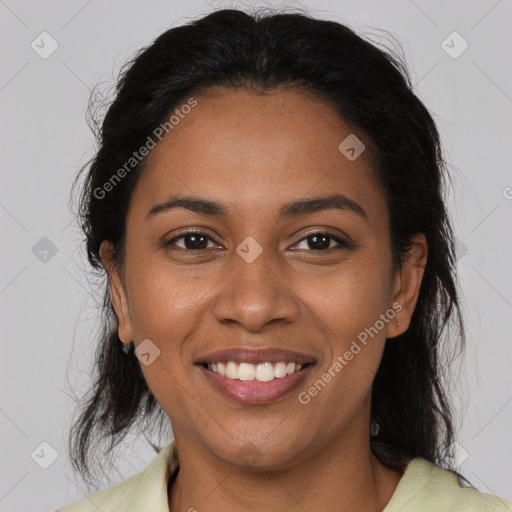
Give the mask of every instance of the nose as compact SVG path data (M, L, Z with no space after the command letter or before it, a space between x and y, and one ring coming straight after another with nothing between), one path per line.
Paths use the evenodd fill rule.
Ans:
M219 284L220 288L213 302L213 313L217 321L225 324L232 323L241 324L247 331L259 332L272 322L290 323L296 321L300 315L299 302L285 278L279 271L279 266L268 251L264 251L250 264L237 254L233 255L233 266Z

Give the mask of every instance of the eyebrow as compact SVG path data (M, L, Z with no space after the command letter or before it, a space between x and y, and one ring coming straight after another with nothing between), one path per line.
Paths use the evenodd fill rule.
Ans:
M364 209L357 203L351 199L341 194L330 194L332 195L315 197L299 200L283 205L279 211L278 220L282 220L319 211L333 209L354 213L368 220L368 217ZM225 218L229 216L229 209L220 203L194 196L178 196L174 195L164 202L154 205L148 213L146 219L175 208L184 208L197 213L218 217Z

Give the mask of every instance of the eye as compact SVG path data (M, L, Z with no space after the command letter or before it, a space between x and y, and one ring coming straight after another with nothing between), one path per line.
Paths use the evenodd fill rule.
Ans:
M326 252L331 249L338 250L336 249L350 248L350 246L347 242L332 234L326 231L318 231L310 234L304 238L300 241L296 245L303 243L307 245L306 249L309 248L316 252ZM334 241L338 245L336 246L332 247L330 243ZM305 249L303 247L298 249Z
M294 245L307 244L307 247L300 247L296 250L310 249L314 252L324 252L346 248L350 248L350 244L331 233L326 231L319 231L310 234ZM174 245L184 250L193 252L216 247L214 240L204 232L196 231L187 231L173 238L164 244L167 246ZM215 245L207 246L210 241ZM331 246L332 241L338 245ZM178 241L182 242L182 245L178 245Z
M212 246L208 246L208 242L210 241L214 243L213 239L203 232L195 231L189 231L181 234L173 238L164 244L166 245L164 246L175 245L185 250L191 251L195 251L212 248ZM183 245L179 245L175 242L183 240Z

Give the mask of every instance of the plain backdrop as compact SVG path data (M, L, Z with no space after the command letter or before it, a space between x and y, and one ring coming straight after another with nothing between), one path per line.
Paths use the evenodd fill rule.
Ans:
M511 240L512 194L511 149L512 78L510 57L512 1L502 0L307 1L300 3L177 2L173 0L129 1L67 0L26 1L0 0L1 77L0 81L1 133L1 170L0 211L2 250L0 277L1 334L0 457L0 511L51 511L91 493L71 469L65 446L74 406L73 395L80 395L88 381L98 312L96 296L87 276L81 234L68 208L69 189L76 172L94 152L94 139L84 119L91 88L102 80L112 84L121 65L137 50L168 29L222 7L248 8L263 5L293 10L294 5L306 8L313 15L346 23L361 35L380 40L385 30L401 41L418 94L435 116L455 178L449 201L458 241L458 265L468 336L466 357L451 389L457 408L460 471L480 490L512 500L512 377L511 329L512 325L512 249ZM110 486L144 469L156 454L143 437L122 444L113 476L103 487Z

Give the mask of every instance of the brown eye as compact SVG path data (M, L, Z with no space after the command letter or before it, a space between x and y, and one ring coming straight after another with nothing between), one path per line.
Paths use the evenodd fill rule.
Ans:
M212 247L208 247L208 241L213 241L209 236L204 233L191 231L192 232L187 232L175 237L165 244L167 246L172 245L176 245L181 248L187 250L193 251L205 249ZM175 243L180 240L183 240L183 245L181 246Z
M333 249L349 248L349 244L343 240L329 232L316 232L309 235L297 243L300 244L305 242L307 246L302 248L311 249L309 250L320 252L324 252L328 250ZM331 246L331 242L335 242L336 246Z

